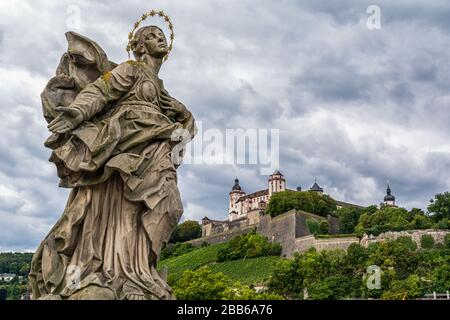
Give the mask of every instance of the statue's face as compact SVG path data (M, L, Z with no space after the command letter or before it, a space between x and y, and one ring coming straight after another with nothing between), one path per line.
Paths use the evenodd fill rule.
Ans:
M162 58L168 53L168 48L166 38L164 34L160 29L156 28L150 28L145 31L144 38L144 45L146 50L148 54L155 57Z

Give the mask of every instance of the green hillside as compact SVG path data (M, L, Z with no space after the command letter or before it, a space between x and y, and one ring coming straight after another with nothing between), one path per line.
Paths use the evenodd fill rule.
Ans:
M216 262L218 249L219 250L227 245L225 242L224 244L213 245L206 247L197 249L193 251L183 255L163 260L159 263L159 267L165 266L168 268L169 276L179 277L184 271L189 269L194 270L202 266L207 265L215 272L222 272L233 280L238 281L244 284L262 284L274 268L275 264L280 258L276 257L264 257L223 262Z

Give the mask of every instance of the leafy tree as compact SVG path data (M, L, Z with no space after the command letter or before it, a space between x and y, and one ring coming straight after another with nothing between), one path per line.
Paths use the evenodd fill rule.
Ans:
M25 274L21 274L20 270L25 262L26 263L30 264L32 259L33 253L11 253L0 253L0 273L12 273L19 274L23 276L28 275L29 269Z
M21 266L19 270L18 274L22 276L28 276L28 274L30 271L30 264L26 262L23 262L21 265Z
M233 281L221 272L213 273L209 267L205 266L194 271L192 270L186 270L180 278L172 286L177 299L186 300L266 300L283 299L279 295L267 293L257 293L249 287Z
M253 231L245 235L239 236L235 238L228 242L227 246L219 250L217 256L217 260L218 262L234 260L248 258L252 258L266 256L278 256L281 254L282 248L280 244L276 243L271 243L263 236L257 233L254 229Z
M321 286L318 282L322 282L325 278L330 277L346 270L345 265L345 252L341 250L325 251L317 252L314 248L302 254L295 253L293 260L283 260L278 263L268 282L268 287L274 292L290 298L303 298L304 291L313 288L314 297L322 297L319 293ZM327 290L333 290L328 287L335 287L328 283ZM323 296L329 296L330 291Z
M408 229L428 229L432 227L433 226L433 222L431 218L427 216L422 212L415 214L412 220L408 225Z
M398 231L412 229L425 229L432 226L432 220L427 216L426 216L422 210L416 208L409 211L403 208L387 207L382 207L374 211L366 211L360 215L358 224L355 228L355 232L358 236L362 236L364 234L370 234L377 235L386 231Z
M345 256L346 260L346 264L351 268L352 272L353 273L357 273L355 274L361 275L365 272L366 268L366 261L368 260L369 254L368 249L358 244L354 243L353 243L348 247L347 251L347 255Z
M443 192L445 193L436 194L434 198L430 200L430 203L427 209L430 214L434 220L434 221L438 222L442 219L450 220L450 192Z
M194 239L201 237L202 231L200 224L197 221L187 220L186 221L176 226L173 232L169 241L169 243L185 242Z
M350 234L355 232L355 226L358 224L359 218L363 212L363 210L359 208L349 207L343 207L345 208L341 208L337 209L337 214L339 219L340 233L345 234ZM375 209L376 211L376 206Z
M324 278L323 280L315 282L308 288L309 299L318 300L334 300L343 299L349 297L350 289L352 285L352 281L350 277L342 275L335 275Z
M439 261L438 259L431 267L435 270L430 271L431 277L431 282L433 286L433 291L440 292L446 292L450 287L450 257L448 254L445 258L441 257L438 257Z
M321 195L315 192L308 191L300 192L287 190L282 192L278 192L272 195L266 213L271 215L273 217L281 214L293 209L302 210L311 213L326 217L328 215L336 215L336 201L327 195Z
M435 248L427 250L417 250L417 246L411 237L401 237L396 240L370 244L368 248L353 243L349 248L346 253L341 250L324 251L318 252L313 249L304 253L297 253L292 260L282 260L278 263L269 280L268 286L271 291L289 298L304 299L304 293L308 292L309 299L347 299L351 298L414 299L433 292L446 292L450 286L450 250L443 248ZM381 289L368 289L367 284L367 266L375 265L381 268Z
M227 292L227 290L232 284L231 280L222 273L214 273L207 267L203 267L195 271L189 270L184 271L179 280L172 286L175 295L177 299L186 300L218 300L225 299Z
M442 218L442 219L435 223L433 226L434 229L449 229L450 227L450 220L445 218Z
M411 299L421 297L424 295L424 285L419 276L412 273L407 279L403 280L394 280L392 284L390 289L382 294L381 299L397 299L395 300L403 299L407 299L405 298Z

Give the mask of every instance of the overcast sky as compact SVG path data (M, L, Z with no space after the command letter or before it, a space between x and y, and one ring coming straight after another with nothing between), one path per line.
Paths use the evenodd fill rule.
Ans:
M434 194L450 190L450 2L445 0L407 0L385 1L347 0L334 1L264 0L77 1L0 0L0 250L34 250L61 214L67 200L68 190L59 188L54 166L47 160L51 152L42 145L49 134L41 112L40 93L54 73L60 57L68 47L63 33L71 29L96 41L116 63L127 60L125 48L128 33L141 14L151 9L163 9L170 15L175 27L174 50L159 74L169 92L185 104L205 128L228 128L280 129L280 170L286 176L288 188L309 188L316 179L326 192L337 199L364 205L377 204L383 199L388 179L399 206L425 208ZM267 176L261 175L259 165L228 165L186 164L179 168L179 185L185 209L184 218L200 220L204 215L216 219L227 219L228 194L236 175L245 191L251 192L266 188ZM381 30L367 29L367 7L373 4L381 8ZM158 18L150 23L166 28ZM80 20L73 22L79 9Z

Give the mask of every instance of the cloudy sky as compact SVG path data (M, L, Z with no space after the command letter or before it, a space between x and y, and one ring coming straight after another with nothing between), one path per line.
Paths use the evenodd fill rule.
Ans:
M54 73L60 57L68 47L63 33L71 29L96 41L116 63L128 59L125 50L127 35L134 22L142 13L151 9L163 9L171 16L175 27L174 50L159 74L169 92L187 105L204 128L215 128L224 131L231 128L280 129L280 167L290 188L309 188L316 179L326 192L337 199L365 205L378 204L384 196L387 179L399 204L407 208L417 207L425 209L433 195L450 189L450 5L447 0L404 0L388 1L342 0L338 1L262 0L232 0L96 1L0 0L0 250L33 250L60 216L65 205L68 190L58 188L55 167L47 161L50 152L42 146L48 134L41 112L40 93ZM249 193L266 187L267 176L260 175L260 165L211 165L203 163L182 165L179 170L179 184L185 209L184 219L200 219L206 215L212 218L226 219L229 194L235 176L239 177L243 188ZM370 30L367 26L369 5L377 5L381 11L381 29ZM155 18L151 24L165 25Z

